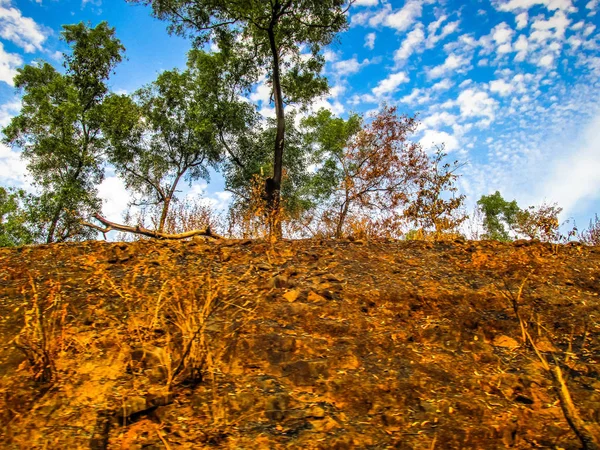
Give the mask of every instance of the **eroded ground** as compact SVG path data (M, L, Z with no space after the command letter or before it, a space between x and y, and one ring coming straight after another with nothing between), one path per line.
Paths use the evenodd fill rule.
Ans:
M589 427L600 435L600 248L572 245L555 247L541 243L441 242L282 241L273 245L258 241L139 242L127 244L94 242L0 250L0 416L1 448L139 448L326 449L581 448L564 417L551 380L530 345L524 343L514 304L541 353L553 363L553 354L561 366L577 408ZM51 382L31 381L42 373L24 359L44 347L53 365ZM35 301L44 318L36 315Z

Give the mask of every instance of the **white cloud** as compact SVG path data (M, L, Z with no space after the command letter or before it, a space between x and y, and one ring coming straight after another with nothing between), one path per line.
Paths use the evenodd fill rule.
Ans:
M457 103L460 109L461 115L463 118L474 117L486 117L490 123L495 117L495 110L499 103L494 99L488 96L487 92L477 91L473 89L466 89L457 97Z
M394 93L397 89L400 84L404 83L410 80L404 72L398 72L389 75L388 77L381 81L379 83L375 88L373 88L372 92L376 97L380 97L385 95Z
M354 1L353 6L377 6L379 1L380 0L355 0L355 3Z
M553 16L546 20L540 18L534 21L532 25L532 29L535 30L533 34L537 31L540 36L547 35L544 32L551 30L555 30L554 34L548 35L559 39L564 37L565 31L568 27L571 21L567 17L563 11L557 11Z
M403 61L409 58L418 46L424 41L425 37L423 30L423 26L419 23L412 31L408 33L402 42L401 47L395 51L394 56L395 61Z
M526 57L528 50L529 46L527 38L523 35L520 35L514 45L515 50L517 51L517 55L515 57L515 61L524 61Z
M339 59L338 54L334 52L329 49L326 49L323 54L323 56L325 59L325 61L331 63L336 61Z
M600 127L600 115L596 115L590 122L584 132L582 141L573 147L569 152L563 153L566 157L556 161L554 165L549 171L549 176L541 185L540 191L552 202L556 202L565 209L563 213L567 214L577 208L577 206L586 201L597 199L600 192L600 179L597 175L600 171L600 136L597 131Z
M369 33L365 36L365 40L364 47L368 48L372 50L373 50L375 45L376 33L372 32L373 33Z
M426 48L433 48L436 44L444 39L449 35L457 31L459 28L460 21L450 22L443 26L441 31L439 34L435 34L439 26L431 26L440 24L442 20L445 20L446 16L442 16L438 21L430 23L428 27L428 31L429 33L426 42Z
M463 55L458 55L452 52L446 59L443 64L439 65L428 70L427 75L428 73L429 78L438 78L450 71L456 70L465 66L470 63L470 57Z
M346 89L345 86L341 85L342 84L337 84L330 88L329 93L330 97L335 98L339 97L340 96L344 93Z
M28 53L32 53L37 50L41 50L43 44L47 37L48 33L32 19L27 17L23 17L20 10L11 6L9 1L3 0L0 4L0 37L10 41L22 48Z
M103 215L109 220L119 222L123 220L124 215L128 208L128 204L132 199L130 194L126 189L125 185L121 178L120 178L115 175L108 175L98 187L98 194L103 203Z
M518 30L522 29L526 27L528 22L528 14L527 12L523 12L519 14L515 17L516 22L516 26Z
M20 56L21 55L6 52L2 42L0 42L0 80L12 86L13 84L13 79L17 73L16 69L24 62Z
M421 94L424 94L424 90L419 88L414 88L412 92L404 97L400 98L400 102L406 103L408 104L419 103L423 103L423 98L428 98L427 94L421 96Z
M356 73L364 66L370 63L368 59L363 60L363 62L359 62L356 57L347 60L343 60L333 63L333 70L336 75L348 75Z
M441 126L453 126L457 120L457 116L451 114L446 111L437 112L427 117L421 121L421 125L426 129L435 129Z
M501 96L505 96L509 94L514 90L514 86L511 84L501 79L497 80L493 80L490 84L490 91L493 92L500 94Z
M420 0L412 1L408 0L400 10L386 17L385 22L386 25L399 31L405 31L422 15L422 3Z
M550 54L547 54L543 56L538 60L538 65L542 67L546 67L548 68L552 66L554 61L554 56Z
M15 151L0 142L0 180L2 180L2 185L9 186L21 186L19 185L27 186L26 179L27 175L26 162L22 160L20 152Z
M534 6L539 5L546 7L549 11L560 10L564 10L575 13L576 9L573 5L571 0L500 0L495 3L497 10L503 11L528 10Z
M423 136L419 142L423 148L428 149L434 148L438 146L444 145L446 151L451 152L459 148L458 141L456 137L444 131L430 130L426 130Z
M499 45L504 43L511 42L514 32L504 21L495 27L492 31L492 37L495 42Z
M440 91L449 89L452 85L452 84L451 80L447 79L445 79L438 82L431 87L432 90Z
M259 82L255 88L254 92L250 93L250 100L254 102L259 102L260 100L262 106L266 107L270 104L270 100L272 91L272 87L268 85L265 76L259 80Z
M326 98L320 98L312 102L311 106L311 110L315 112L321 109L325 109L330 111L338 116L342 115L345 111L344 106L339 101L335 100L332 101Z
M8 125L12 117L18 114L21 108L21 103L19 99L15 99L11 101L0 106L0 129Z

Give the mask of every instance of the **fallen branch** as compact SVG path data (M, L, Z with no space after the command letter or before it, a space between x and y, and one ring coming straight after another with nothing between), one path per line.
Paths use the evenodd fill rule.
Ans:
M97 230L105 234L113 230L138 234L157 239L177 240L189 238L195 236L204 236L216 239L223 239L223 237L214 233L208 226L204 229L193 230L182 233L174 234L165 233L152 230L139 226L129 226L115 223L109 221L98 214L93 217L105 226L104 227L88 222L82 222L83 225Z

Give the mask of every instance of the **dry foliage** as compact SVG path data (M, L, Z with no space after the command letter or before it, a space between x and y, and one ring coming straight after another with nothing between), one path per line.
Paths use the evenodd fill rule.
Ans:
M600 245L600 219L596 213L594 220L590 220L589 228L584 230L580 235L581 241L588 245L592 245L596 246Z
M25 355L27 367L34 381L45 382L52 382L56 376L55 359L58 352L64 349L64 337L62 333L66 316L66 305L62 301L60 293L60 285L53 282L46 297L41 299L38 287L30 275L29 280L30 292L23 291L24 298L31 297L27 301L27 307L24 318L24 325L21 331L14 341L18 349Z
M555 204L549 205L545 203L538 207L531 206L528 208L517 213L515 229L517 233L521 234L531 239L539 239L544 242L555 242L559 240L561 236L559 230L560 223L558 217L562 209Z
M456 234L459 227L466 219L463 209L465 195L457 195L458 190L455 185L458 175L454 172L462 166L457 160L452 163L442 163L446 155L442 148L438 148L435 154L430 158L426 167L421 171L416 179L416 191L404 211L404 217L422 230L424 235L433 233L434 239L442 239L448 235L452 236Z
M288 218L284 206L280 203L276 208L269 204L268 199L265 194L265 178L255 173L251 181L249 191L245 198L240 198L234 203L230 209L228 217L228 234L233 237L248 238L275 238L281 228Z
M339 163L343 171L343 180L337 191L331 210L322 217L327 229L335 225L334 235L339 238L346 234L357 234L395 235L400 226L401 218L398 212L408 201L412 184L420 177L427 166L427 158L419 144L408 141L409 135L415 131L418 125L415 118L404 115L399 116L395 107L384 106L381 112L374 117L371 123L361 130L349 145Z

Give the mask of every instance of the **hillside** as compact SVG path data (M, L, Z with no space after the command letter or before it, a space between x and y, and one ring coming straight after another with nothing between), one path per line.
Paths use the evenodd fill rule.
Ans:
M574 403L590 431L600 434L600 248L571 244L562 246L522 241L506 244L496 242L338 241L206 241L197 240L185 242L83 243L0 249L0 448L177 449L221 448L244 449L336 449L581 448L581 443L566 421L551 378L531 345L524 342L524 329L550 364L560 364Z

